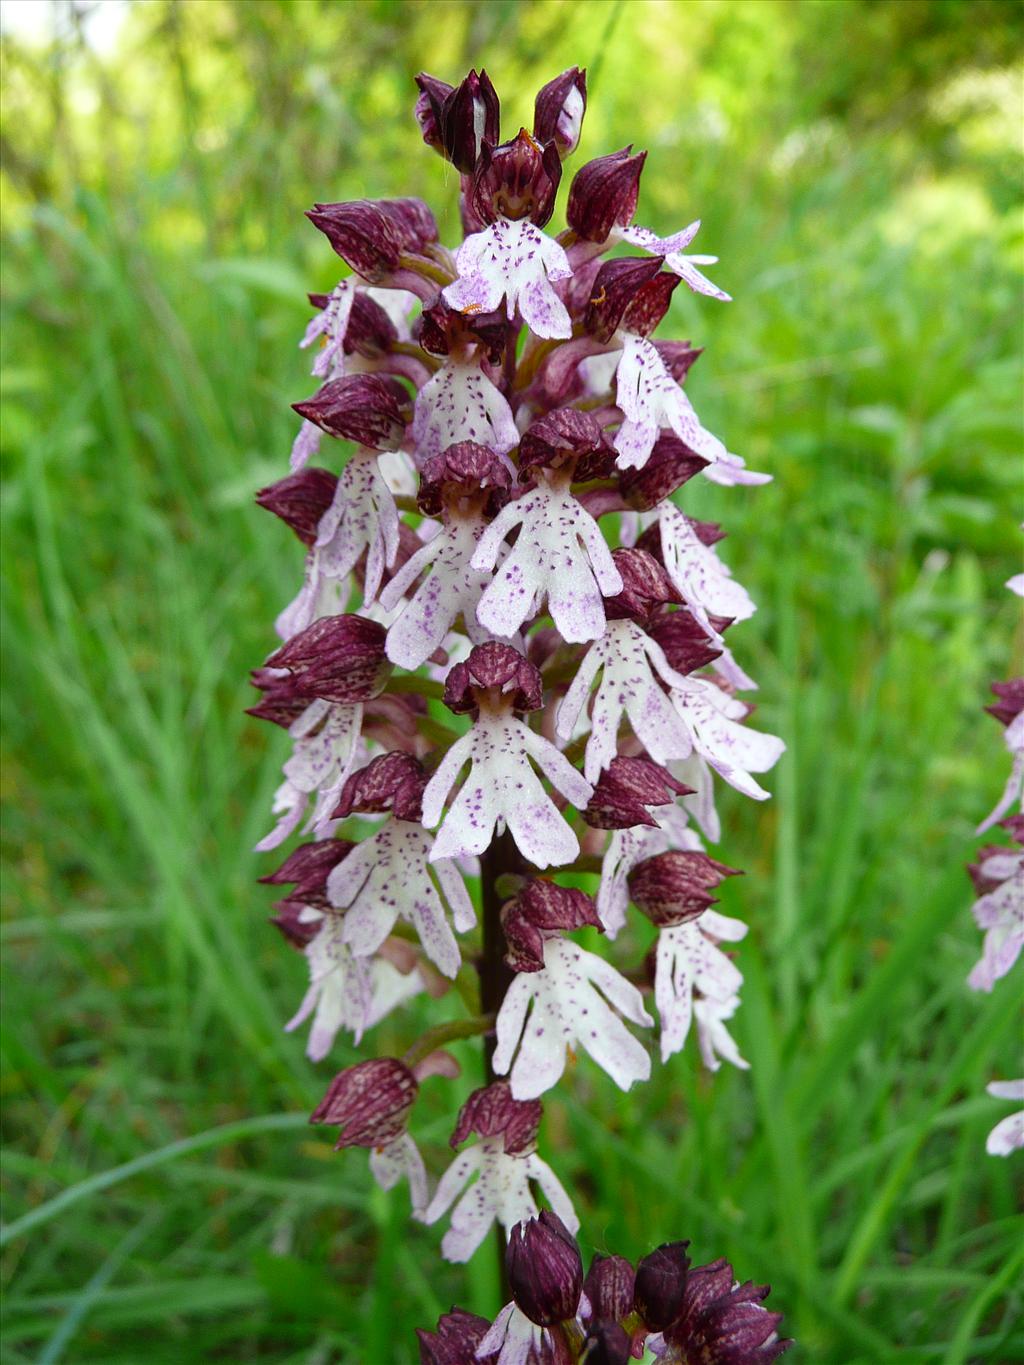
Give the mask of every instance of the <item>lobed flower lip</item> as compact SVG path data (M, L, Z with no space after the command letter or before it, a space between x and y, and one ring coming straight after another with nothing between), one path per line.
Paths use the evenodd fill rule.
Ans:
M578 236L588 241L599 243L606 242L616 227L626 227L631 223L636 212L640 177L646 157L646 151L633 155L631 144L616 152L591 160L579 169L570 187L566 215L569 226Z
M417 759L407 752L393 751L375 757L363 768L352 774L343 787L338 804L333 813L333 818L344 818L353 813L378 813L390 810L397 819L418 823L422 813L422 794L427 782L427 774Z
M513 1299L521 1311L537 1326L551 1326L575 1317L583 1288L582 1259L575 1239L555 1213L544 1209L538 1217L521 1222L512 1230L506 1250L505 1264Z
M537 141L542 144L552 142L556 145L559 155L563 159L574 152L579 142L587 101L586 70L573 66L549 82L538 92L535 101L533 133Z
M333 500L338 481L336 476L327 470L313 466L309 466L259 490L255 496L257 504L281 518L307 547L312 547L316 539L319 522Z
M693 794L694 789L676 780L666 769L646 758L618 755L599 776L590 805L581 813L588 826L601 829L625 829L640 825L657 828L658 823L647 807L671 804L677 796Z
M669 850L642 861L629 873L628 884L631 898L640 910L658 926L681 924L696 918L717 901L710 891L719 885L726 876L742 875L737 869L733 869L701 852L686 850Z
M351 440L374 450L397 450L405 439L406 416L409 406L408 394L400 382L390 377L373 374L354 374L328 381L311 398L292 405L295 411L331 436Z
M395 1057L378 1057L357 1063L337 1074L310 1119L311 1123L339 1126L341 1131L335 1145L335 1151L350 1146L383 1147L404 1133L408 1116L418 1092L418 1083L411 1070Z
M348 704L368 700L383 691L391 670L384 648L386 631L379 623L358 615L347 614L321 618L293 637L268 657L265 666L252 672L254 686L268 689L275 703L291 705L301 702L304 707L314 700Z
M504 1153L510 1157L525 1156L535 1151L538 1129L544 1111L540 1099L524 1100L513 1099L509 1082L500 1080L473 1091L460 1109L455 1128L450 1139L450 1145L453 1149L461 1145L472 1132L483 1138L502 1136Z
M479 692L498 693L508 700L513 711L526 712L538 709L543 704L540 672L515 648L499 641L490 641L474 647L466 661L453 666L447 675L443 699L446 706L456 714L474 714L479 710Z
M514 899L502 907L501 922L507 945L506 962L515 971L541 971L545 966L544 941L558 932L590 926L604 932L593 899L575 888L564 888L545 878L530 878Z

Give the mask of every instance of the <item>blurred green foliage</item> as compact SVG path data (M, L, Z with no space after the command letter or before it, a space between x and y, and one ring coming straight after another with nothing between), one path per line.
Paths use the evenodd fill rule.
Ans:
M1014 1165L984 1158L983 1135L1006 1109L983 1095L986 1080L1019 1074L1018 978L973 998L963 980L979 949L962 864L1005 776L998 728L979 712L988 682L1013 668L1014 603L1001 587L1021 558L1021 6L1008 0L743 0L340 4L153 0L132 6L114 45L97 51L89 7L58 7L47 43L3 37L5 732L5 1202L8 1221L92 1177L198 1133L200 1142L101 1190L91 1186L5 1247L2 1361L413 1361L413 1331L454 1300L491 1312L497 1285L487 1257L465 1271L437 1261L437 1231L408 1224L402 1195L380 1196L358 1154L337 1155L298 1126L347 1050L315 1068L280 1027L302 992L303 965L269 931L250 847L262 830L284 743L246 720L246 672L272 645L270 622L301 574L295 542L252 507L252 490L283 473L294 424L287 405L312 386L295 345L307 314L303 291L333 284L338 262L301 213L314 200L418 193L457 239L454 187L441 161L422 148L410 113L418 68L452 79L483 62L503 94L506 126L529 118L537 85L573 62L590 66L592 93L581 158L632 142L649 148L640 219L666 232L702 215L701 243L737 302L724 308L678 292L665 331L708 346L689 383L702 418L775 482L765 491L687 489L687 508L727 523L726 557L763 606L734 643L762 684L763 720L790 743L767 809L725 797L724 856L749 872L724 903L754 926L741 955L748 982L736 1030L752 1073L702 1074L691 1050L626 1098L583 1062L546 1108L544 1148L579 1199L585 1247L637 1254L661 1238L691 1236L698 1257L731 1256L740 1275L769 1280L809 1363L1024 1359ZM445 1159L450 1117L438 1087L424 1091L424 1143L434 1172ZM379 1029L382 1049L409 1037L408 1017ZM298 1115L294 1130L244 1121L285 1112ZM467 1090L478 1065L464 1044Z

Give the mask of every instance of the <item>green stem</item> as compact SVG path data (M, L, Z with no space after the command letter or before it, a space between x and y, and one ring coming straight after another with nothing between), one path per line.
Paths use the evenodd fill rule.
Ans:
M405 1065L412 1067L433 1052L451 1042L485 1033L494 1027L495 1013L486 1013L471 1018L452 1021L435 1026L422 1035L406 1052L403 1059Z

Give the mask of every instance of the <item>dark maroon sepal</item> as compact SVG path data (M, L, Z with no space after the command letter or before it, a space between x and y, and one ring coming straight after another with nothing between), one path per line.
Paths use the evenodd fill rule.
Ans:
M718 900L711 893L726 877L742 873L698 851L671 850L645 859L635 866L628 878L630 897L640 910L659 928L684 923L696 918Z
M481 1137L503 1136L503 1148L506 1155L518 1157L529 1155L535 1150L538 1130L543 1113L543 1105L539 1099L524 1101L514 1100L508 1081L496 1081L472 1092L460 1110L450 1143L454 1149L474 1133Z
M386 1145L405 1132L407 1116L416 1098L418 1086L414 1073L398 1059L383 1057L360 1062L337 1074L331 1082L324 1097L311 1116L310 1123L339 1126L341 1131L334 1150L350 1146L379 1147Z
M630 619L643 625L652 614L665 605L679 601L678 594L660 561L645 549L638 547L619 547L611 553L623 583L623 590L614 596L605 598L605 614L607 619Z
M541 466L552 469L569 468L573 482L583 482L610 474L614 467L615 453L598 421L592 414L570 407L561 407L534 420L523 435L519 450L520 479L525 483L532 475L532 471Z
M1017 845L1024 846L1024 814L1014 814L999 821L999 825L1006 830Z
M672 432L664 431L658 438L647 462L642 468L625 470L619 474L619 488L625 502L635 510L643 511L652 510L690 479L707 467L709 461L692 450Z
M791 1340L777 1338L783 1315L764 1309L763 1302L771 1290L766 1286L758 1286L751 1283L735 1284L733 1268L726 1260L722 1259L704 1266L690 1268L676 1318L663 1330L668 1348L684 1352L683 1358L709 1362L713 1365L768 1365L793 1344Z
M256 494L257 503L284 521L305 545L311 547L316 539L319 521L332 503L338 478L326 469L312 466L307 467L259 490Z
M346 354L358 353L368 359L378 359L388 353L393 343L399 339L397 329L385 310L365 292L359 290L354 294L352 308L345 334L343 347Z
M618 1255L595 1255L592 1261L584 1283L584 1291L591 1305L593 1317L597 1319L621 1320L633 1310L635 1273L629 1261Z
M480 1365L476 1350L490 1326L489 1320L454 1306L450 1311L439 1318L436 1333L416 1328L420 1354L420 1365Z
M649 759L621 755L614 758L598 779L590 803L581 814L585 822L593 828L606 829L623 829L641 825L656 827L658 823L647 807L671 804L677 796L692 794L693 789L678 781L665 769Z
M646 625L647 632L661 647L671 667L678 673L687 674L706 666L721 655L722 649L711 641L704 628L688 610L681 609L654 616ZM714 617L712 622L719 633L731 623L730 619Z
M690 1259L686 1253L689 1241L665 1243L640 1260L637 1266L634 1289L634 1308L648 1329L655 1332L663 1331L677 1319L683 1310Z
M988 705L983 709L1005 726L1009 725L1024 708L1024 676L1003 683L997 682L991 684L990 690L999 698L998 702Z
M333 248L359 276L371 283L382 283L396 270L404 253L419 252L438 239L437 225L430 210L422 201L408 198L392 200L361 200L342 203L316 204L306 215L328 238Z
M588 162L577 173L570 188L566 213L568 225L580 237L590 241L604 243L616 226L625 227L631 225L636 210L640 178L647 152L632 155L631 145L620 150Z
M538 93L535 100L533 134L539 143L555 142L561 159L571 155L578 145L587 101L586 72L577 67L571 67L549 82Z
M689 341L659 340L653 344L669 372L678 384L682 384L693 365L703 352L703 348L694 348Z
M502 361L509 333L509 323L505 311L501 309L486 313L464 314L452 309L441 299L431 307L424 310L414 324L414 334L424 350L435 356L446 356L470 346L478 346L489 363L497 365Z
M428 458L422 467L416 505L425 516L439 517L445 508L454 506L464 499L469 499L479 505L481 493L489 493L486 499L486 514L494 516L506 500L512 479L507 466L490 448L475 442L463 441L452 445Z
M496 692L509 701L514 711L525 712L539 709L543 703L541 675L538 670L510 645L497 641L490 641L473 648L465 662L454 665L447 675L443 698L445 705L456 714L473 713L479 708L478 692Z
M289 898L299 900L309 896L322 896L325 890L327 878L331 870L349 854L355 846L351 841L337 838L328 838L301 845L294 850L278 868L258 879L261 884L278 885L294 885Z
M620 258L605 262L598 271L584 318L584 326L588 332L602 342L608 342L624 320L633 302L642 299L644 289L658 277L662 264L662 258L646 256Z
M513 141L494 147L487 138L482 142L472 186L472 209L483 223L490 224L500 219L517 220L528 218L537 226L543 227L551 217L562 170L560 156L553 140L542 146L523 128Z
M404 440L409 404L408 393L397 379L376 374L353 374L329 381L309 399L292 405L293 409L331 436L350 440L375 450L397 450Z
M512 1229L506 1250L505 1265L513 1298L520 1310L538 1326L551 1326L576 1317L583 1288L582 1259L575 1239L555 1213L545 1209L536 1217L520 1222Z
M296 635L268 658L264 667L253 672L254 684L262 688L266 679L270 691L283 700L286 693L292 701L303 701L306 705L317 699L344 704L366 701L383 691L392 667L385 653L386 628L374 621L354 614L323 617ZM287 676L274 676L282 669Z
M422 814L422 794L427 782L427 775L418 760L410 754L402 751L394 751L374 757L366 766L350 776L342 788L338 805L332 813L333 818L344 818L354 813L378 813L389 811L399 820L418 822Z
M322 927L321 922L318 918L310 919L305 918L310 907L306 901L291 896L274 903L273 908L278 913L268 918L268 923L276 927L288 944L299 950L304 950L317 935Z
M517 972L542 970L544 966L544 943L551 934L591 926L603 931L603 927L592 898L575 888L564 888L544 878L531 878L514 898L502 907L501 920L507 947L505 962Z

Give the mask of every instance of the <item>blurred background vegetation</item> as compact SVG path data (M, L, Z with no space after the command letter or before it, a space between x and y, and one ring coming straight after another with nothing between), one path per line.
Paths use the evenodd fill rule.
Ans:
M270 930L251 846L263 828L285 741L246 719L246 673L273 644L271 622L302 573L297 545L252 504L252 490L286 472L295 401L312 388L296 344L306 317L305 290L331 287L339 264L302 212L314 200L421 194L457 240L454 186L415 130L412 75L423 67L451 81L485 63L503 96L506 128L528 120L536 87L573 62L589 66L592 92L580 160L631 142L649 148L640 220L668 232L701 215L729 307L678 292L664 330L708 346L689 384L704 421L775 482L763 491L687 489L687 509L727 523L726 557L762 605L733 643L761 683L761 720L789 741L767 809L725 795L724 857L750 874L726 890L724 908L752 921L738 1039L754 1070L706 1075L692 1048L626 1098L585 1061L548 1103L542 1145L581 1206L584 1247L638 1254L659 1240L688 1235L700 1260L727 1254L741 1276L770 1281L808 1363L1024 1360L1018 1165L984 1157L984 1134L1007 1109L983 1094L987 1080L1020 1074L1019 977L973 998L963 980L979 949L963 867L1007 769L998 726L980 713L989 681L1014 669L1015 604L1001 586L1021 561L1021 6L1012 0L744 0L440 3L191 2L7 5L3 41L5 833L5 1205L7 1222L39 1209L3 1247L2 1361L412 1362L412 1332L454 1301L492 1313L497 1290L489 1255L466 1270L438 1262L438 1230L408 1224L404 1196L375 1192L360 1153L337 1154L303 1119L349 1051L316 1068L280 1029L303 991L304 966ZM438 1087L426 1090L425 1152L438 1172L451 1120ZM409 1035L408 1016L378 1030L384 1051ZM463 1089L477 1083L470 1046Z

